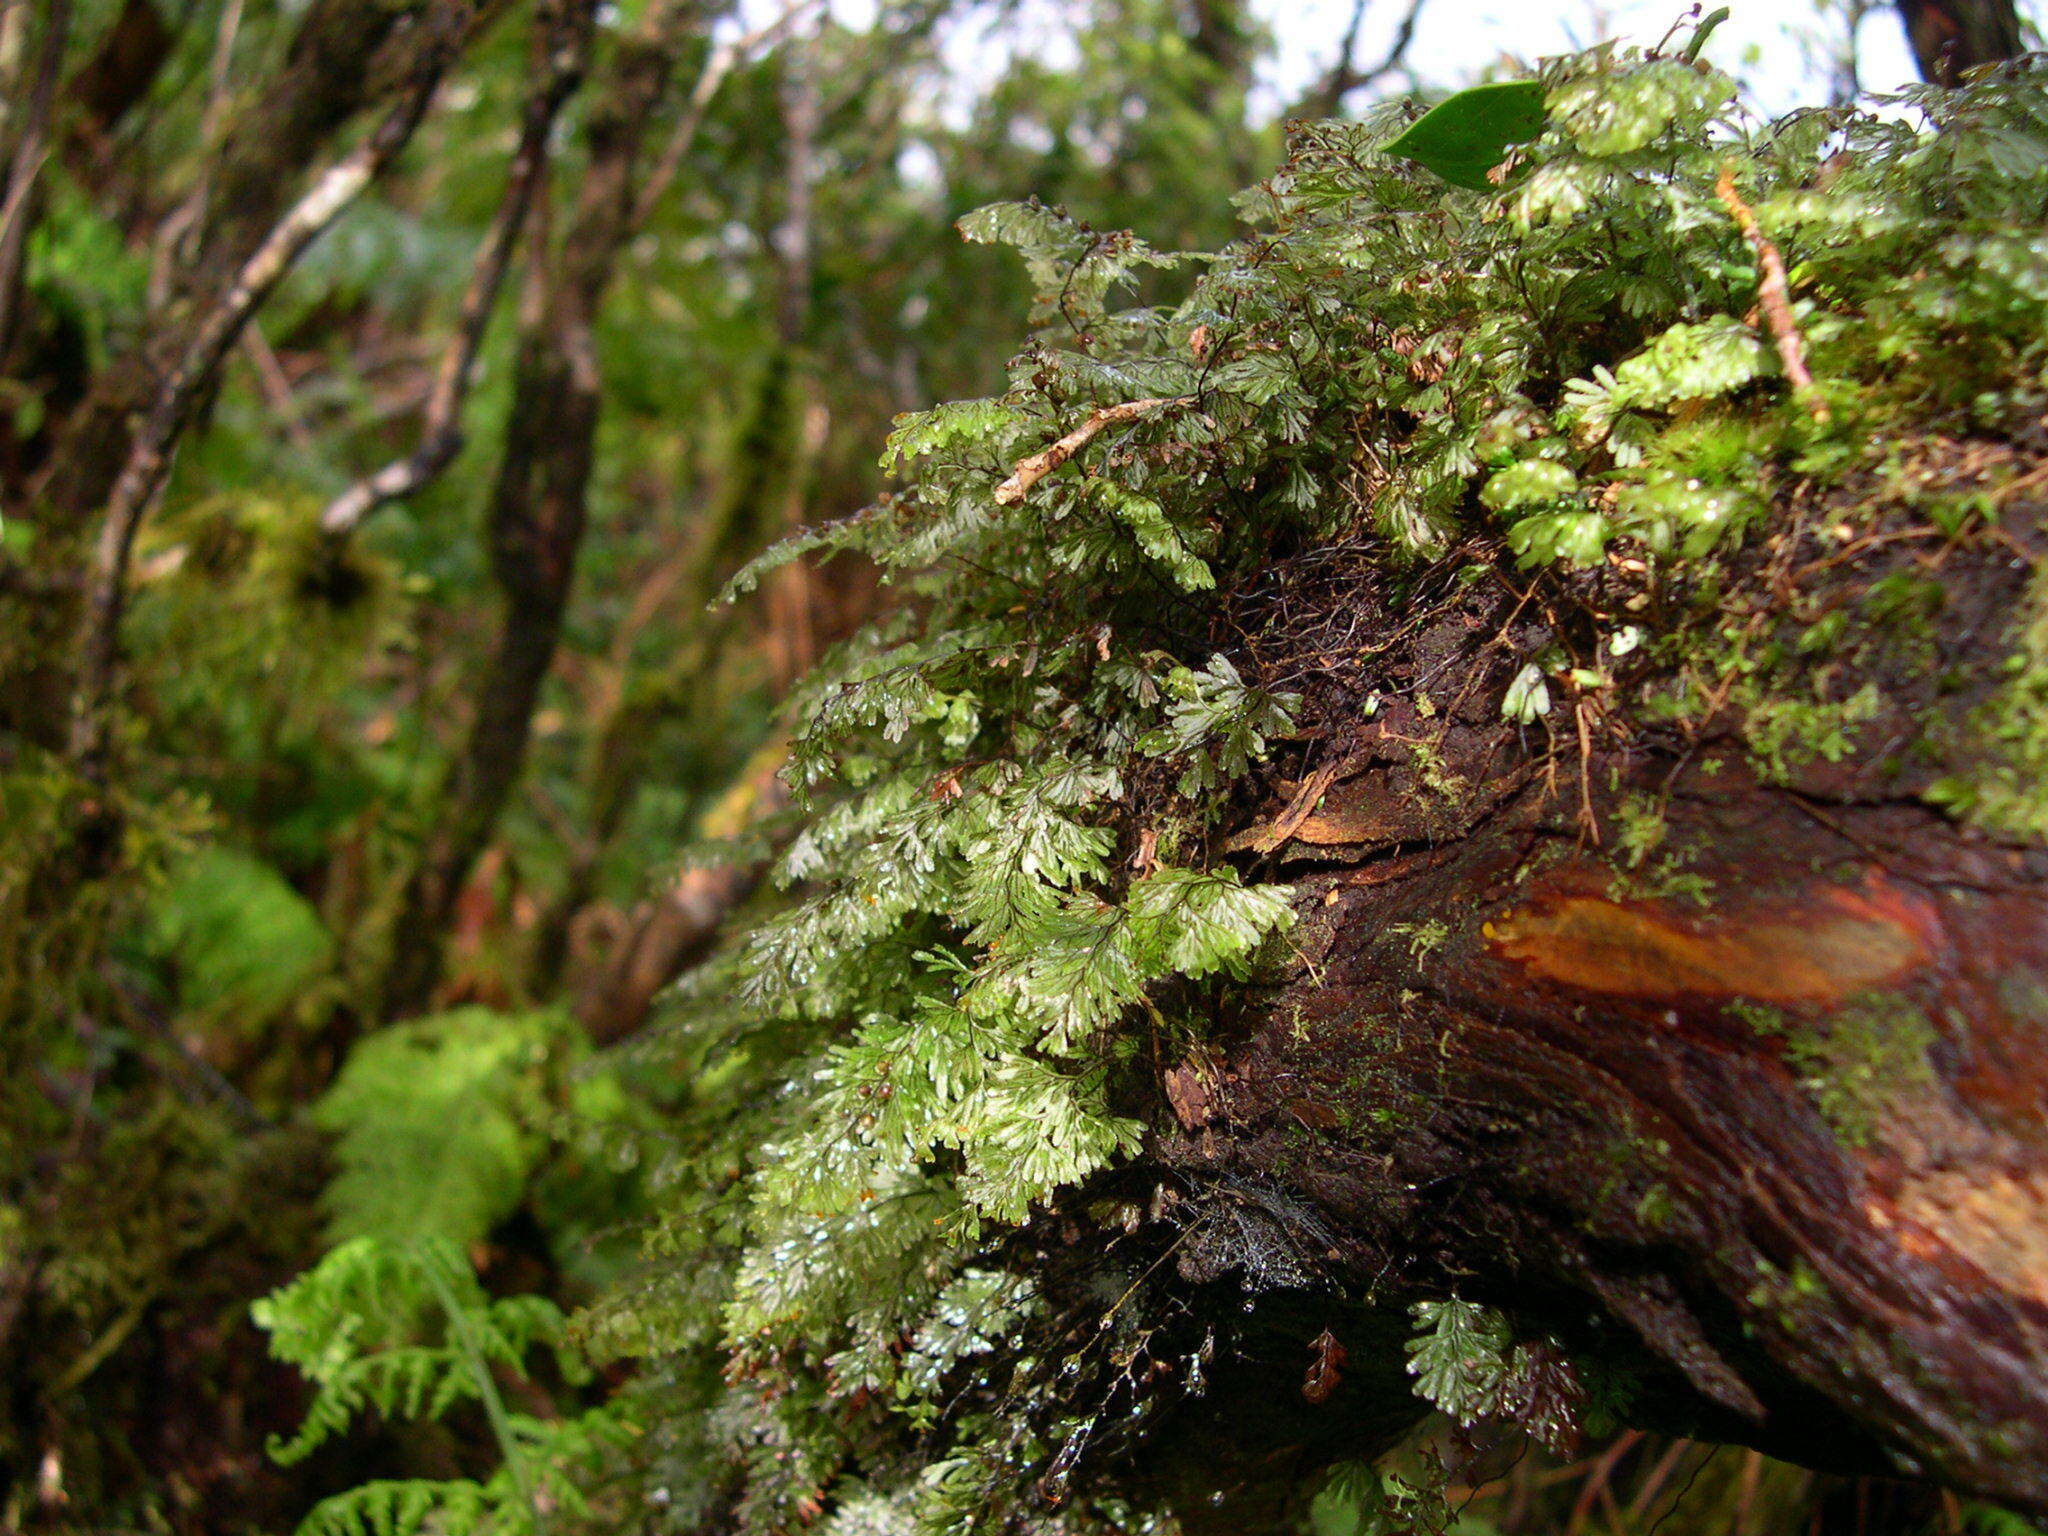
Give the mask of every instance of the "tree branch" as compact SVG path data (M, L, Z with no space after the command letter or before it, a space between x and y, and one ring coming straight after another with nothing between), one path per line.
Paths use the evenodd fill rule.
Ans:
M1824 422L1829 418L1828 406L1820 396L1804 360L1803 340L1791 311L1788 279L1782 257L1773 243L1763 233L1754 214L1735 187L1732 167L1724 167L1716 182L1716 193L1757 256L1760 273L1758 299L1785 373L1796 395L1817 421Z
M1362 70L1356 63L1356 51L1369 0L1356 0L1336 64L1318 85L1305 96L1289 117L1322 118L1338 115L1345 97L1355 90L1374 83L1402 66L1412 42L1425 0L1411 0L1396 29L1388 49L1378 63Z
M423 414L421 438L414 450L348 487L323 510L319 526L329 537L345 537L379 507L419 492L455 460L464 444L461 413L513 254L546 171L549 139L560 110L578 86L587 65L594 7L574 0L557 1L537 20L533 74L520 137L509 168L503 200L480 244L460 306L456 331L442 357Z
M403 148L424 116L443 73L467 31L465 15L453 11L442 15L446 35L399 103L359 146L319 176L245 261L225 291L202 318L177 361L159 385L147 414L135 432L109 498L94 549L78 649L79 665L67 746L74 763L91 778L101 769L108 728L108 702L116 670L128 564L136 532L167 479L178 442L197 405L244 326L305 249Z
M589 153L567 233L558 251L536 245L529 253L532 289L522 324L502 460L486 518L492 569L506 603L498 639L481 682L476 715L442 792L443 814L405 890L382 991L385 1016L401 1017L425 1007L438 983L449 916L523 769L534 707L554 658L584 529L600 405L594 322L620 253L639 227L638 169L650 126L671 84L677 58L702 15L694 0L660 0L645 16L638 34L620 43L604 80L593 92Z
M789 32L806 13L823 0L787 0L780 12L763 25L715 47L696 83L683 113L646 181L635 216L638 222L645 224L678 175L699 131L712 100L733 69L758 48L771 46Z
M162 386L188 351L199 326L224 303L246 265L283 220L292 192L314 173L335 137L370 107L410 92L420 76L446 68L450 29L468 37L504 0L312 0L278 67L248 93L248 102L208 163L206 206L190 216L206 238L179 237L193 255L167 269L138 342L102 370L80 404L54 429L55 445L34 490L34 506L52 533L68 537L104 510L127 461L136 423L150 413Z
M644 1023L659 993L708 955L733 912L757 889L770 861L765 853L741 863L708 864L682 870L663 894L640 905L628 920L625 931L611 947L608 962L581 987L575 1003L576 1017L597 1044L612 1044L630 1035ZM783 761L781 752L763 752L732 793L737 802L721 807L736 830L754 827L784 807L788 795L777 775Z
M71 0L52 0L45 23L34 86L31 90L0 203L0 360L5 360L16 321L27 233L31 219L32 193L47 157L52 113L70 26Z
M1194 396L1182 397L1154 397L1097 408L1077 427L1043 450L1017 462L1011 475L995 489L994 498L1000 505L1015 505L1043 478L1069 460L1108 426L1135 420L1162 406L1192 404Z
M2015 0L1897 0L1897 6L1923 80L1953 87L1971 69L2017 57L2024 46Z

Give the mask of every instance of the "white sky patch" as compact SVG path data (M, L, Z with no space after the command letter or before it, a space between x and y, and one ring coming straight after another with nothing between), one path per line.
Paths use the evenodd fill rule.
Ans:
M1403 71L1380 83L1381 93L1396 93L1415 83L1443 89L1469 83L1490 70L1504 72L1608 38L1654 45L1692 8L1682 0L1425 0ZM1707 57L1744 81L1749 107L1765 116L1826 102L1842 27L1842 0L1732 0L1730 14L1708 42ZM953 89L933 107L951 117L1018 55L1058 66L1073 63L1075 0L1017 0L1010 6L969 5L946 22L940 44ZM1268 114L1282 111L1332 67L1353 13L1354 0L1253 0L1254 10L1275 42L1262 72L1255 107ZM1887 3L1867 16L1858 39L1858 70L1864 91L1884 94L1918 78L1896 11ZM1409 0L1368 0L1356 57L1368 66L1385 57ZM829 0L833 13L850 27L872 25L877 0ZM743 0L737 26L751 28L776 15L789 0ZM2021 14L2039 26L2048 0L2021 0Z
M1605 4L1552 4L1539 0L1425 0L1406 65L1426 85L1459 86L1492 67L1507 70L1611 38L1645 46L1656 44L1691 7L1678 0L1611 0ZM1752 107L1767 114L1826 103L1833 42L1843 31L1838 8L1803 0L1732 0L1730 14L1709 39L1707 57L1745 82ZM1256 0L1278 48L1267 81L1277 96L1292 97L1322 75L1335 58L1352 12L1352 0ZM1891 91L1918 78L1896 13L1887 5L1866 18L1859 36L1859 70L1865 90ZM1369 0L1357 55L1369 64L1386 55L1406 0Z

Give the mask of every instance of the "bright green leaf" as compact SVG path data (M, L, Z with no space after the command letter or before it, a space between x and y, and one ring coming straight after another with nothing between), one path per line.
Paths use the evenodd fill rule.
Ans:
M1545 120L1544 89L1537 81L1522 80L1483 84L1458 93L1431 110L1385 147L1389 154L1417 161L1451 184L1479 192L1493 190L1487 173L1500 163L1511 146L1531 140L1541 131Z

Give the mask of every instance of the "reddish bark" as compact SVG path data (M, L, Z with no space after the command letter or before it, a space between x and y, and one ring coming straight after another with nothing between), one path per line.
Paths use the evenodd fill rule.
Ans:
M1308 692L1309 742L1232 843L1298 891L1294 954L1274 990L1252 1000L1217 1058L1162 1063L1174 1123L1158 1153L1197 1203L1264 1201L1260 1220L1329 1303L1304 1329L1448 1293L1501 1306L1524 1338L1554 1337L1574 1359L1617 1368L1635 1385L1623 1412L1636 1425L1750 1445L1824 1469L1925 1477L2039 1515L2048 1512L2048 850L1960 825L1920 799L1937 774L1969 770L1967 721L2001 678L2010 619L2030 601L2041 508L2016 509L1999 537L1921 546L1898 528L1837 560L1787 534L1733 591L1852 603L1888 572L1935 572L1946 595L1928 633L1870 640L1841 675L1881 685L1885 700L1849 755L1764 782L1738 740L1732 709L1680 730L1631 717L1629 686L1573 700L1554 735L1499 719L1506 680L1534 642L1575 636L1572 609L1621 596L1613 570L1575 591L1406 593L1398 606L1326 551L1275 573L1237 616L1236 634L1267 680ZM1181 1272L1200 1282L1246 1264L1227 1241L1185 1245ZM1634 864L1613 847L1625 817L1659 817L1655 854ZM1301 1356L1255 1389L1291 1393ZM1310 1443L1294 1405L1284 1443ZM1371 1395L1338 1412L1386 1415Z

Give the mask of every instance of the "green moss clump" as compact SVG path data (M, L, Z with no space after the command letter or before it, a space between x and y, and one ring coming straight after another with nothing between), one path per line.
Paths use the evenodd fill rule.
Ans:
M1745 1021L1762 1036L1783 1040L1784 1059L1814 1099L1817 1108L1844 1143L1855 1146L1870 1145L1891 1102L1931 1082L1934 1071L1926 1055L1937 1034L1923 1011L1908 999L1891 993L1871 992L1858 996L1820 1021L1795 1020L1777 1010L1743 1002L1730 1004L1727 1011Z
M1975 762L1962 773L1943 778L1930 790L1929 799L1992 831L2032 840L2048 837L2048 577L2040 577L2015 627L2014 647L2007 660L2007 676L1998 692L1972 719Z

